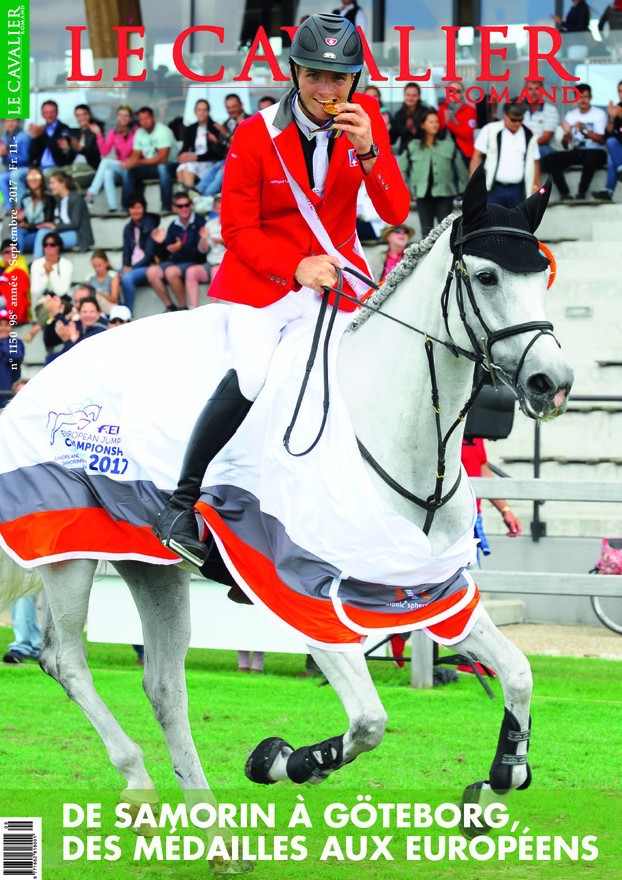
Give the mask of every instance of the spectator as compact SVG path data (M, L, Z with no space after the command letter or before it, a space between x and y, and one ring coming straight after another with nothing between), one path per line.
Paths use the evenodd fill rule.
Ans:
M121 305L116 305L111 308L109 319L109 329L121 326L131 322L132 318L131 312L127 306Z
M615 1L606 7L598 23L598 29L602 32L608 23L610 31L622 29L622 0L613 0Z
M71 298L67 295L60 296L52 291L46 291L43 300L44 307L49 315L43 327L43 341L46 351L45 365L49 364L64 351L64 347L67 336L61 328L62 337L58 333L57 328L60 324L63 328L67 327L72 315L73 310Z
M251 652L247 651L238 651L238 672L246 673L250 672L259 674L263 672L264 662L264 652L260 651L256 651L252 652L253 656L252 663L250 659Z
M404 87L403 96L403 103L394 116L389 131L390 143L393 145L397 143L396 154L400 155L405 151L409 143L418 135L420 118L425 107L421 102L421 91L419 85L411 82Z
M379 88L373 85L369 85L364 88L363 93L370 95L375 98L380 106L381 114L388 128L390 128L391 122L391 115L386 107L383 103L381 92Z
M476 139L470 169L471 175L486 156L486 183L489 194L488 199L489 204L497 204L510 208L518 206L523 200L540 186L540 156L536 139L530 130L524 127L523 122L525 107L516 100L504 104L504 117L502 122L489 123L481 130Z
M105 251L100 249L94 252L91 261L94 272L87 277L86 283L93 291L101 312L107 316L111 313L111 309L117 304L119 296L120 282L119 274L112 269Z
M402 260L406 247L414 235L412 227L405 225L387 227L383 230L381 238L388 246L387 250L375 248L370 260L373 277L379 281L383 281L392 269Z
M121 290L124 304L133 312L134 306L136 286L147 283L147 270L155 258L157 245L150 234L158 227L160 216L146 212L146 203L143 195L131 195L128 200L128 209L130 220L124 228L123 233L123 264L120 274Z
M122 181L121 164L124 160L128 159L132 152L136 127L133 119L132 110L129 105L121 105L117 108L116 125L109 132L105 139L101 133L97 134L97 144L102 158L94 178L86 194L86 204L92 204L103 185L110 214L118 211L116 191L116 184Z
M455 142L440 132L440 123L437 111L428 107L421 116L419 137L411 141L400 161L400 166L410 190L417 200L417 208L423 239L427 236L434 226L451 213L456 192L454 180L458 152Z
M55 101L49 100L42 103L41 112L46 125L39 125L31 124L29 128L29 134L31 138L30 151L30 164L40 167L46 178L56 169L71 165L75 156L75 151L71 148L70 139L71 135L69 127L58 119L58 106Z
M79 321L71 320L63 327L57 323L56 330L58 334L65 342L65 351L84 340L91 338L108 329L108 325L104 322L96 298L88 296L81 300L78 311Z
M83 252L89 249L93 244L93 237L89 213L83 196L77 192L77 183L65 173L60 171L55 171L49 177L49 189L56 202L53 219L50 223L43 223L36 235L33 247L33 255L37 258L43 256L43 242L51 229L57 232L66 248L77 247Z
M11 392L12 385L21 377L21 364L24 358L25 349L22 340L16 337L11 322L11 316L8 310L2 309L0 313L0 392ZM9 395L3 394L0 397L0 407L4 407L10 399Z
M73 111L79 127L71 129L70 145L75 154L72 165L66 168L65 172L75 180L79 187L84 187L91 183L101 160L100 152L97 139L102 136L102 130L99 124L93 119L90 107L86 104L78 104Z
M565 19L554 14L550 16L556 23L560 32L567 33L573 33L589 31L590 10L586 0L572 0L572 4Z
M9 644L7 653L2 657L2 662L7 665L20 665L26 660L38 660L41 643L41 633L38 620L36 603L38 599L33 595L19 598L11 607L11 611L14 641ZM26 577L31 577L33 573L28 573Z
M477 126L477 114L475 108L469 103L464 101L464 89L462 84L458 82L450 82L447 87L447 99L440 105L438 114L441 132L448 130L457 147L456 178L457 191L462 194L469 177L468 169L473 155L475 130Z
M205 99L199 99L195 104L194 112L198 120L186 129L180 153L178 157L177 180L180 184L189 189L193 187L197 180L202 179L210 168L216 163L224 159L226 148L222 141L220 130L209 117L210 105Z
M353 24L364 32L366 31L367 25L365 13L358 4L357 0L353 0L353 2L343 2L340 8L333 10L332 14L341 16L348 19Z
M25 179L30 166L30 139L28 135L19 125L19 120L11 118L12 119L4 119L4 133L0 140L0 156L4 170L0 174L0 190L4 203L4 207L6 211L17 208L26 190ZM16 196L17 201L12 204L9 189L9 180L16 184L17 191ZM16 151L11 153L9 158L9 145L13 145ZM9 160L12 164L9 172Z
M537 141L540 154L542 159L554 150L552 143L559 120L559 113L553 103L541 101L541 94L542 82L537 80L527 80L525 86L529 99L523 121L525 126L530 129Z
M161 203L161 211L171 210L172 176L168 162L172 150L176 148L175 138L170 128L164 124L156 121L153 111L150 107L143 107L138 110L137 117L139 126L134 135L133 149L129 157L121 162L122 192L123 206L127 207L129 197L138 190L142 191L145 180L158 180L160 185Z
M42 229L52 229L55 205L54 199L46 190L46 185L44 177L40 169L34 167L29 169L25 179L27 189L17 214L17 238L18 248L21 253L32 252L38 231Z
M276 103L276 99L271 96L265 96L260 98L257 105L258 111L260 111Z
M606 145L608 153L607 181L604 189L593 193L594 198L611 201L618 181L622 181L622 80L618 85L618 96L620 100L616 106L611 100L608 106L608 123L606 129Z
M575 87L580 92L576 108L567 113L562 124L564 132L562 143L565 152L559 151L551 153L543 160L543 168L551 174L560 194L560 200L572 200L564 173L564 169L577 164L583 166L576 199L585 199L595 171L605 165L607 157L606 143L607 114L599 108L591 106L591 89L588 84L580 83Z
M15 322L20 325L29 321L30 302L30 280L25 261L16 256L16 250L10 239L5 239L0 245L3 267L0 276L0 308L8 310Z
M187 308L184 281L185 273L191 265L205 263L205 253L199 249L200 231L205 224L205 217L194 213L189 196L185 193L177 193L173 201L173 210L178 216L172 221L166 233L160 227L152 232L152 238L158 244L163 245L163 251L169 255L162 263L149 266L147 270L147 280L166 307L166 311L174 311ZM177 305L172 301L168 293L167 284L177 300Z
M44 256L33 261L30 272L31 295L35 317L38 323L23 337L25 341L30 342L40 331L47 320L48 314L44 306L44 295L46 291L53 292L61 296L70 292L73 269L73 265L70 260L61 256L62 246L62 240L57 233L48 231L43 241Z
M469 477L481 477L492 478L494 475L488 464L484 441L480 438L462 439L461 460L466 472ZM490 503L498 510L508 531L508 537L515 537L521 534L522 527L520 522L504 499L491 499ZM483 527L481 508L481 499L476 499L477 509L477 518L475 528L475 536L478 541L484 555L488 555L490 551Z
M242 102L237 94L232 93L225 96L225 107L229 117L223 125L216 125L223 139L224 147L228 150L232 137L238 125L248 117L243 108ZM224 158L219 162L214 163L195 188L201 196L215 195L221 191L224 172Z
M216 215L208 219L205 225L200 230L200 239L198 243L198 251L207 254L207 262L203 264L196 264L189 267L186 272L185 276L186 292L191 308L197 308L201 283L211 284L216 275L226 249L223 242L221 227L221 195L214 196L213 209Z

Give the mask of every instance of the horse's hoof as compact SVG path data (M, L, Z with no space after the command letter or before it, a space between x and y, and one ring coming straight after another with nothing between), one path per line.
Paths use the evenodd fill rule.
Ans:
M292 746L283 739L276 737L271 737L260 742L250 753L245 765L245 775L253 782L266 785L274 784L275 780L269 779L268 772L276 760L281 755L285 758L294 751Z
M248 873L254 870L253 863L245 860L226 860L221 856L217 856L208 862L208 863L213 874L218 875L236 875Z
M461 798L460 807L463 818L464 816L464 808L465 804L479 804L482 796L483 786L489 783L480 781L466 787ZM480 818L479 825L475 824L465 825L462 820L460 824L460 830L465 837L470 840L478 836L486 835L493 829Z
M132 819L132 824L131 829L136 835L147 837L153 837L157 835L159 830L158 826L159 810L159 799L156 791L144 790L131 790L125 789L121 794L119 802L128 806L128 812ZM149 806L154 822L143 822L139 825L134 824L139 815L139 811L143 810L145 806Z

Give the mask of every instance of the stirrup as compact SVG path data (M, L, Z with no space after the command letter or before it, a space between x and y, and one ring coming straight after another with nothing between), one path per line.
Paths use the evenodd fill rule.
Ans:
M161 511L155 524L152 529L163 545L194 565L199 568L205 563L208 555L208 550L199 537L198 526L196 526L196 536L187 535L189 542L196 543L197 547L196 551L186 546L174 537L173 533L178 522L181 518L191 516L195 522L195 515L192 507L188 508L178 509L167 506ZM199 547L203 548L203 554L199 555Z

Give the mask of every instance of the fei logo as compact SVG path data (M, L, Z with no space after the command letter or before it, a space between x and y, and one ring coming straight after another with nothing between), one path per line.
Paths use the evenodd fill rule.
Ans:
M87 404L80 408L72 409L68 412L59 412L51 411L48 413L47 428L51 427L50 440L50 445L53 445L58 431L65 428L73 428L78 431L82 430L99 419L101 413L102 407L95 404Z
M356 150L357 149L353 148L348 150L349 163L350 167L358 167L360 163L356 156Z

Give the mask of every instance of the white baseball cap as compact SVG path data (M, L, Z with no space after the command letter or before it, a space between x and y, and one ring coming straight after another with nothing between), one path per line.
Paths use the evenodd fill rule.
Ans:
M121 305L115 305L111 310L109 317L109 321L119 320L125 323L131 321L132 317L131 311L127 306Z

